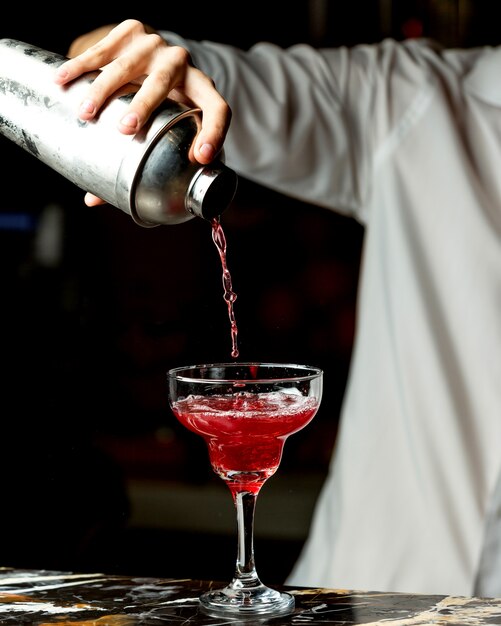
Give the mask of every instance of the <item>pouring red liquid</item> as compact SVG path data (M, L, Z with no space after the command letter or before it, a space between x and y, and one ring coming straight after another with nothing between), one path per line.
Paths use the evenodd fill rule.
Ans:
M231 354L232 358L238 358L239 354L237 341L238 337L238 329L234 311L234 303L237 297L236 293L233 291L231 274L228 269L227 260L227 247L226 238L218 216L212 219L211 223L212 229L212 237L218 251L222 265L222 278L224 293L224 299L227 304L230 323L230 327L232 346Z

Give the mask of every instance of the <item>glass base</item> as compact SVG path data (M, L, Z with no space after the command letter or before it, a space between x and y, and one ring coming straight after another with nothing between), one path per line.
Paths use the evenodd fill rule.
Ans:
M255 587L247 588L236 588L231 585L219 590L213 590L200 595L200 602L202 610L207 614L217 616L226 616L230 615L237 616L242 618L246 616L253 617L260 615L267 618L276 615L286 615L292 613L295 607L294 597L290 594L269 588L261 584Z

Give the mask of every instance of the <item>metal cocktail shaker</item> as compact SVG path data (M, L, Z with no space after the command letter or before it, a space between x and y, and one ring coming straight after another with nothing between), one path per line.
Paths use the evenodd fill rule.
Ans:
M65 57L13 39L0 39L0 132L5 136L48 165L85 191L90 192L129 214L141 226L181 223L195 216L211 219L220 215L232 201L237 185L237 176L220 158L205 166L190 159L190 150L200 123L200 111L167 99L154 113L146 126L133 136L124 135L118 131L117 124L138 87L130 84L118 95L112 97L93 121L85 122L77 118L78 107L98 72L85 74L64 87L55 84L53 77L55 70L65 61Z

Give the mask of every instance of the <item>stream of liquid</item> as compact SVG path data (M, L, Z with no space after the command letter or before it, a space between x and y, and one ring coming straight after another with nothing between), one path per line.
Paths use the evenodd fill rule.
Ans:
M239 355L238 342L238 329L234 311L234 303L237 297L236 293L233 291L231 274L228 269L227 262L227 247L226 238L220 222L219 216L212 219L211 223L212 231L212 237L217 249L221 260L222 268L222 279L224 294L224 299L227 305L230 324L231 342L231 356L236 359Z

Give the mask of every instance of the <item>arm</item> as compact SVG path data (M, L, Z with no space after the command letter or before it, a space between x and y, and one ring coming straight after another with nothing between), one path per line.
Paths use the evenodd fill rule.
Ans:
M405 73L393 70L394 66L409 57L395 42L346 48L316 49L304 44L285 49L262 41L246 51L215 42L187 40L169 31L156 31L134 20L127 20L112 28L106 27L77 39L71 51L80 54L63 64L57 79L62 85L86 71L102 68L102 72L92 85L80 116L90 120L105 100L127 82L135 82L141 85L120 127L121 132L132 134L144 123L151 112L166 96L203 110L203 125L195 145L197 160L206 164L224 144L226 161L240 175L269 188L307 202L351 214L361 211L370 190L374 154L391 129L394 120L386 120L386 112L398 116L404 97L395 102L389 88L389 72L404 77L400 82L408 83ZM411 62L419 82L419 63ZM414 93L416 84L409 87Z

